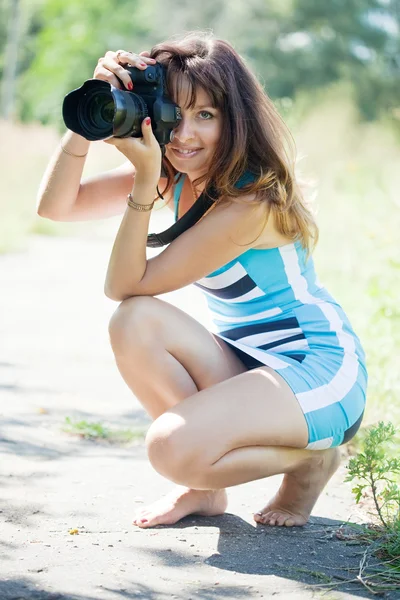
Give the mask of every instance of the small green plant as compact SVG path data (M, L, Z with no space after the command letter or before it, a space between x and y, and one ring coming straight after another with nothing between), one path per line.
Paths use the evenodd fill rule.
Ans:
M360 525L351 523L343 524L336 533L336 537L347 544L359 543L367 546L357 567L348 569L349 573L355 573L353 578L344 578L337 575L332 576L344 581L315 584L315 588L332 590L344 584L361 584L372 594L384 595L386 591L393 592L400 590L400 489L398 485L400 470L400 460L391 456L396 430L392 423L380 423L362 431L357 443L358 455L349 459L347 482L357 481L352 491L358 504L362 498L372 497L376 513L374 523ZM378 558L378 562L369 560L372 553Z
M356 503L360 502L361 498L371 493L378 523L372 523L358 531L355 537L371 545L374 554L382 561L368 574L364 573L364 564L366 560L366 554L360 568L359 579L368 589L378 592L386 590L400 590L400 489L398 484L400 471L400 460L391 456L390 452L393 447L396 431L394 425L390 422L386 424L382 421L367 431L362 444L362 449L357 456L350 458L348 466L348 475L344 481L359 480L352 491L355 495Z
M387 528L400 520L400 489L397 482L400 471L400 460L389 456L387 452L388 446L392 444L396 432L394 426L391 422L386 424L381 421L377 426L371 427L364 439L363 451L349 460L348 469L349 473L345 481L353 481L355 477L359 481L353 490L357 504L365 492L371 490L373 501L380 521L384 528Z
M114 443L128 443L136 440L140 440L144 439L145 433L142 429L134 431L129 429L125 430L117 429L113 429L106 427L101 423L97 422L89 422L85 420L77 421L73 421L70 417L66 417L63 430L68 433L78 435L84 439L93 440L102 440Z

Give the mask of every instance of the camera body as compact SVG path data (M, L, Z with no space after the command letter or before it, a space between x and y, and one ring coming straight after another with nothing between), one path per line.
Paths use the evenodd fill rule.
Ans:
M131 66L126 67L134 86L134 91L121 90L102 80L92 79L85 81L81 87L72 91L65 96L62 109L64 122L69 129L91 141L102 140L112 137L142 137L141 124L144 118L150 116L154 134L161 147L170 142L172 130L177 126L182 117L180 107L171 100L167 94L166 77L166 69L162 64L148 65L144 71Z

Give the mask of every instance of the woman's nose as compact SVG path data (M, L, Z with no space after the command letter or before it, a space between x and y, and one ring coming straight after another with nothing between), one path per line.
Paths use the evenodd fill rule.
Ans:
M178 139L182 144L193 138L194 136L193 128L191 123L188 119L182 118L177 127L173 131L173 139Z

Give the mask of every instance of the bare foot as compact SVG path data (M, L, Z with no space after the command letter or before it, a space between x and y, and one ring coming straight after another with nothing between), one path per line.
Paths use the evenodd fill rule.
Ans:
M158 525L169 525L174 524L184 517L190 514L195 514L205 516L216 516L224 513L227 507L227 495L225 489L217 490L194 490L183 487L179 487L169 494L138 513L133 521L134 524L142 528L152 527Z
M323 489L340 464L340 453L338 447L321 451L314 451L316 456L311 456L309 460L295 471L285 475L278 493L262 510L254 515L254 519L257 523L269 525L288 526L303 526L308 520L312 509Z

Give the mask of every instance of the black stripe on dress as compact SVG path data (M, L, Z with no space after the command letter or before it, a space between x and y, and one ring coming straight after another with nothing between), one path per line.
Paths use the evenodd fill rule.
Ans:
M279 346L283 344L302 339L305 339L305 335L303 333L295 335L289 337L278 340L258 347L259 349L264 350L268 350L275 347Z
M281 354L293 359L300 363L305 359L306 355L306 354L301 353L297 353L289 351L285 352L281 352L278 354Z
M280 331L285 332L283 330L299 328L299 323L296 317L290 317L288 318L275 320L273 321L263 322L241 326L224 331L219 332L219 334L236 341L248 336L255 335L267 332Z
M206 292L218 298L225 299L234 299L243 295L247 293L256 287L255 282L247 275L232 284L226 287L218 289L212 289L200 284L196 281L194 285L195 285Z
M344 444L351 440L357 432L360 426L363 419L364 414L364 410L362 413L355 423L345 431L343 439L340 445Z

